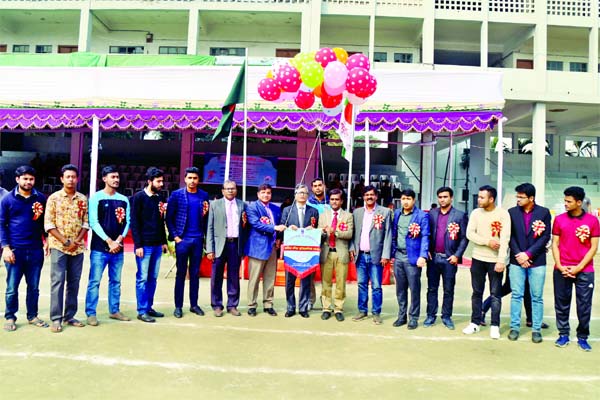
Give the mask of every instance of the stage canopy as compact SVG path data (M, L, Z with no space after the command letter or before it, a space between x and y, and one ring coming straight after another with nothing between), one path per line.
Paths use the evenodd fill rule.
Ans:
M85 67L14 67L0 67L0 129L18 129L53 130L77 128L91 129L94 116L99 118L101 130L212 130L217 127L221 116L220 110L240 67L214 66L190 66L97 68ZM423 71L406 72L376 68L373 72L378 80L378 90L360 110L357 119L357 130L361 130L367 120L373 130L469 134L493 129L501 117L504 100L502 94L502 74L489 72ZM291 100L276 104L260 99L256 89L259 80L266 76L268 67L250 65L248 81L248 126L259 129L322 130L337 129L340 116L328 117L319 109L299 110ZM239 127L243 122L242 106L238 106L234 121Z

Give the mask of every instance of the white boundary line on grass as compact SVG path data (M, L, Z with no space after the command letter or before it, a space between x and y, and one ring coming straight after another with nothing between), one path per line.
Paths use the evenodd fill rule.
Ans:
M172 370L191 370L218 373L255 375L259 374L266 375L281 375L325 377L370 379L375 378L388 379L445 381L449 382L464 381L491 381L546 382L583 383L600 382L600 375L539 375L505 374L499 373L491 375L476 374L460 375L449 375L396 372L398 371L383 372L379 371L375 372L350 370L334 370L274 368L262 367L246 367L224 366L207 364L155 361L80 354L66 354L55 352L11 352L0 349L0 357L10 358L64 360L78 362L84 362L92 365L105 366L150 367Z

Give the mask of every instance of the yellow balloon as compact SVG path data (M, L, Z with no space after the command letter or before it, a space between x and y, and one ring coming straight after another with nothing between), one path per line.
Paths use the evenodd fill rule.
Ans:
M342 48L334 48L332 49L336 55L337 59L344 64L346 64L348 58L348 54L346 50Z
M267 78L273 78L273 74L271 70L269 70L266 75Z

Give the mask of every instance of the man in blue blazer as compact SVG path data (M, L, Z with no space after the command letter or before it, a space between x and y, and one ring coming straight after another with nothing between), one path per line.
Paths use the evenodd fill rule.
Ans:
M293 230L300 228L316 228L318 223L319 213L317 209L307 204L309 193L308 187L304 184L298 184L295 189L295 200L293 204L283 210L281 222L287 227ZM311 285L314 273L300 279L299 302L298 306L300 315L304 318L309 318L311 290ZM285 315L286 318L292 317L296 312L295 286L296 276L290 272L286 270L286 291L287 309Z
M246 244L245 253L249 258L248 309L248 316L256 316L258 290L261 274L263 278L263 303L264 311L272 316L278 316L273 307L274 287L277 264L277 257L276 232L283 232L286 227L280 224L280 212L278 207L270 203L273 188L268 184L261 184L258 188L258 200L249 205L247 209L248 220L250 231Z
M443 280L443 300L441 317L444 325L450 330L454 330L455 326L451 318L453 309L455 283L456 281L457 265L462 262L462 257L468 244L466 233L468 218L466 214L452 206L454 191L448 187L442 187L437 190L437 195L439 207L431 209L429 213L430 236L429 251L430 259L427 269L427 279L428 283L427 296L427 316L424 322L424 327L429 327L435 324L438 307L438 293L440 276Z
M401 202L402 208L395 211L392 227L392 252L395 256L394 273L396 280L396 294L399 307L398 318L393 324L394 328L407 324L408 288L411 292L411 305L408 314L410 318L408 322L408 329L412 330L417 328L420 312L421 270L426 264L429 242L429 222L427 214L416 206L416 193L411 189L406 189L401 192Z

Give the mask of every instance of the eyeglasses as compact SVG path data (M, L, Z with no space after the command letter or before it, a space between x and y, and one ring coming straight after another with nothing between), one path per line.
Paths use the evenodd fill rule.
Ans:
M304 195L308 195L308 192L297 192L297 194Z
M229 188L224 188L221 190L230 191L234 191L238 188L234 187L227 187Z

